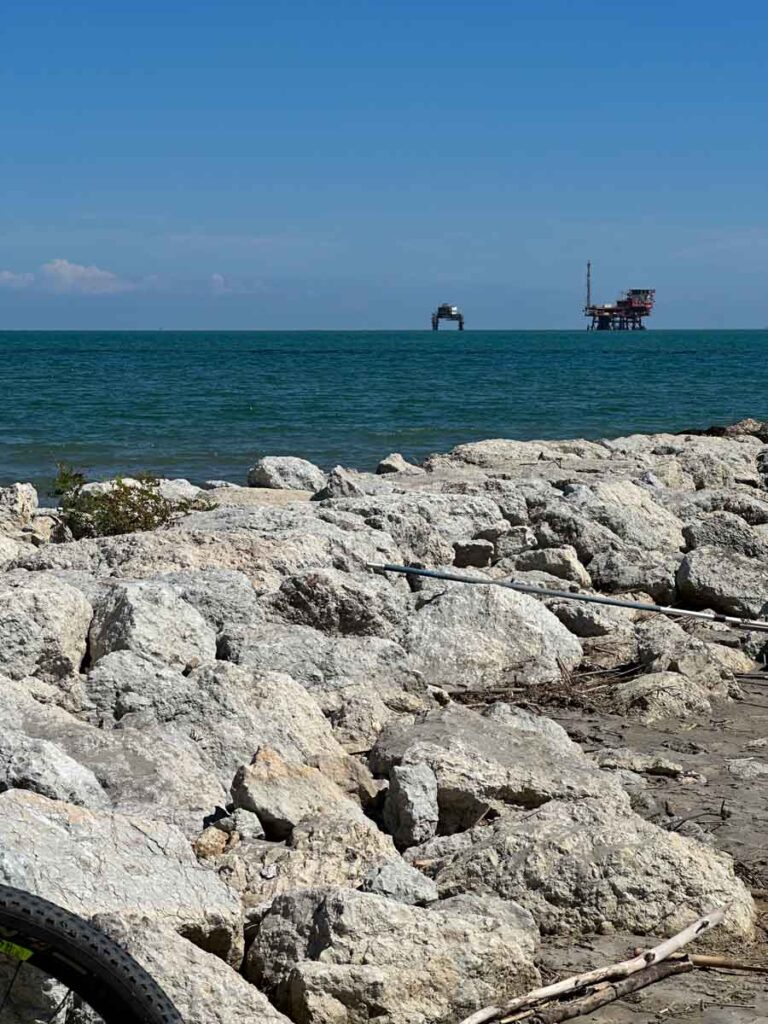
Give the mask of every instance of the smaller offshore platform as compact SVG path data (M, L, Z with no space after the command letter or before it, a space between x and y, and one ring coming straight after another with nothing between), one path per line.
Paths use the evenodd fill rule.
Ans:
M643 319L649 316L653 309L655 298L655 289L644 288L627 290L613 304L593 304L591 297L591 262L587 262L586 291L586 302L583 313L590 320L586 330L645 330Z
M440 320L458 321L458 330L463 331L464 327L464 316L457 306L446 303L442 303L433 313L431 317L432 330L437 332Z

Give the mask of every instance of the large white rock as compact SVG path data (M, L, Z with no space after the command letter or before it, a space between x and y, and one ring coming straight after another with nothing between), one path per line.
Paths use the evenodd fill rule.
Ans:
M340 635L392 637L402 626L411 607L406 599L407 589L401 589L388 579L371 574L364 576L327 569L319 569L288 577L283 581L270 609L286 621L315 628L327 633Z
M440 833L447 834L471 827L490 811L505 812L509 806L535 808L553 799L576 799L596 797L625 806L626 798L612 778L598 770L567 736L551 732L558 727L544 718L540 729L524 711L519 719L510 707L493 717L454 704L442 709L431 712L413 724L395 723L385 728L371 753L370 764L376 774L387 775L399 766L425 765L435 774ZM395 815L394 822L399 823L401 815Z
M265 906L277 895L319 886L333 886L357 888L373 873L383 866L400 863L408 872L412 870L398 855L390 837L379 830L374 823L365 817L355 818L346 813L335 815L330 807L317 816L306 818L295 826L286 842L282 843L243 840L213 861L220 874L241 896L245 907Z
M708 692L697 680L676 672L662 671L646 674L615 686L611 693L611 707L614 712L650 724L666 718L680 719L696 715L708 714L711 710Z
M482 495L414 493L378 494L374 496L339 498L332 503L332 508L337 514L342 511L360 518L368 527L388 533L396 543L406 561L420 561L429 566L452 564L454 556L453 544L466 542L482 535L483 531L497 527L503 516L499 504L490 497ZM383 478L373 477L381 483Z
M90 634L90 651L93 664L112 651L133 651L169 664L183 667L216 657L216 635L197 610L177 595L172 586L154 581L143 581L117 584L96 607Z
M319 490L325 485L326 475L319 467L304 459L287 456L266 456L257 461L248 471L248 486L253 487L300 490L314 492Z
M235 806L256 813L269 839L285 840L300 822L322 813L330 813L333 817L346 816L355 821L363 820L363 814L359 806L348 799L335 783L314 767L286 761L276 751L261 746L249 764L239 767L232 784L232 799Z
M543 932L566 934L602 930L607 922L619 929L640 934L672 934L715 906L728 906L725 930L744 938L753 935L755 908L748 889L734 874L732 858L677 834L661 830L615 802L587 799L574 802L551 801L533 813L509 814L468 834L434 840L411 852L420 861L437 858L430 871L435 877L442 896L464 893L491 894L517 901L530 910Z
M315 699L306 689L286 675L275 672L258 673L224 662L208 663L186 675L127 652L116 652L101 660L90 673L84 688L91 721L117 722L121 732L140 734L153 727L162 735L192 743L210 769L212 777L228 787L236 770L251 759L260 747L269 747L291 763L320 766L351 792L366 791L367 771L342 749Z
M283 507L268 506L253 508L228 506L190 514L181 524L171 529L45 546L19 560L26 569L80 570L102 577L115 576L138 579L188 570L223 569L240 571L262 590L275 590L285 576L316 568L333 568L349 572L363 570L369 562L401 562L401 553L389 535L368 525L358 517L302 501Z
M114 939L135 958L162 987L180 1013L185 1024L290 1024L287 1018L278 1012L255 986L249 983L234 969L217 957L205 952L178 934L149 920L125 922L113 916L98 914L94 923Z
M246 975L298 1024L364 1024L375 1018L395 1024L436 1024L440 1021L456 1020L481 1007L526 991L537 983L538 975L531 959L536 939L535 929L499 911L497 901L473 908L455 907L441 911L439 902L427 910L375 895L341 889L331 890L314 889L278 897L262 919L246 962Z
M623 541L639 548L654 551L677 551L683 547L682 523L675 516L653 500L648 491L626 480L600 481L592 485L574 485L566 489L565 501L576 511L610 530Z
M183 833L165 824L108 813L97 813L21 790L11 790L0 794L0 880L6 884L23 888L88 918L97 913L114 913L124 920L140 917L164 924L236 965L243 951L241 908L236 897L213 872L199 865Z
M86 640L93 613L92 607L80 591L47 574L31 573L19 570L0 575L0 672L15 679L34 675L52 683L78 672L86 653Z
M8 530L15 531L22 527L29 525L38 506L38 496L34 487L27 483L15 483L8 487L0 488L0 533Z
M677 585L681 596L696 606L711 609L731 615L755 618L761 616L764 607L768 602L768 562L749 557L736 551L715 547L701 546L686 555L677 573Z
M78 763L59 746L49 740L28 738L20 729L8 728L4 720L0 733L0 791L11 789L21 789L31 791L55 800L60 800L98 810L108 809L110 804L109 798L91 770Z
M532 597L494 586L448 584L447 589L427 602L408 622L402 642L410 657L410 665L421 673L427 682L451 690L495 689L507 683L525 684L546 682L560 678L562 665L572 670L579 664L582 654L580 643L544 605Z
M17 787L22 783L21 771L25 746L29 756L23 786L50 798L65 799L99 811L106 805L125 815L153 819L177 826L188 834L197 835L204 817L227 802L228 794L214 767L191 738L149 723L141 729L112 729L96 715L92 725L52 704L42 704L31 695L29 685L0 677L0 732L7 736L20 736L21 759L6 763L7 778ZM113 655L101 661L100 666L123 655ZM147 685L162 683L151 676Z

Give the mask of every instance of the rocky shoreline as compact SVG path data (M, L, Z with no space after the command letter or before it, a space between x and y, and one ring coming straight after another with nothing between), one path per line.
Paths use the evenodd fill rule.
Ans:
M677 930L713 906L728 906L725 924L709 940L765 957L768 817L762 792L768 773L768 699L760 680L767 634L484 587L377 575L370 562L422 566L750 617L761 617L768 598L768 453L766 424L747 421L711 434L639 435L603 441L526 442L495 440L466 444L415 467L393 453L371 475L339 467L328 473L300 459L265 457L249 470L247 483L162 481L163 495L210 503L162 530L67 541L55 510L41 508L29 484L0 489L0 881L26 888L98 921L155 973L190 1022L293 1021L297 1024L438 1024L522 992L574 962L574 951L593 945L597 957ZM760 982L740 984L750 1008L708 1017L680 1007L743 1001L725 981L684 978L664 990L683 1020L768 1020ZM610 1020L654 1021L658 996L651 995Z

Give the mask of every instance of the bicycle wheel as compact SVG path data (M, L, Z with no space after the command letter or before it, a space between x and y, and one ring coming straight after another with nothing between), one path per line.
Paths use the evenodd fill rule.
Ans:
M111 939L79 917L48 901L17 889L0 884L0 1024L183 1024L183 1019L159 985L130 955Z

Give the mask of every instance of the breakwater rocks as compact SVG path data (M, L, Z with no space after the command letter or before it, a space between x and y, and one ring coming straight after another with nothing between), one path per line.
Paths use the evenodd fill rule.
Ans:
M729 907L722 935L740 943L759 942L761 918L750 891L763 886L756 790L768 769L767 742L745 712L739 676L757 671L768 635L638 612L530 596L501 589L376 575L368 563L407 563L570 590L583 590L755 617L768 601L768 497L764 438L748 429L715 435L639 435L601 442L493 440L464 445L415 467L393 453L371 475L338 467L328 474L297 458L264 458L248 472L249 488L212 480L203 491L212 505L155 532L69 541L55 510L38 508L34 490L21 483L0 492L0 880L38 893L99 921L154 971L190 1021L294 1020L298 1024L360 1024L373 1016L397 1024L449 1021L537 984L541 945L580 935L669 935L714 905ZM716 833L684 812L731 802ZM183 481L166 481L165 494L195 497L199 490Z

